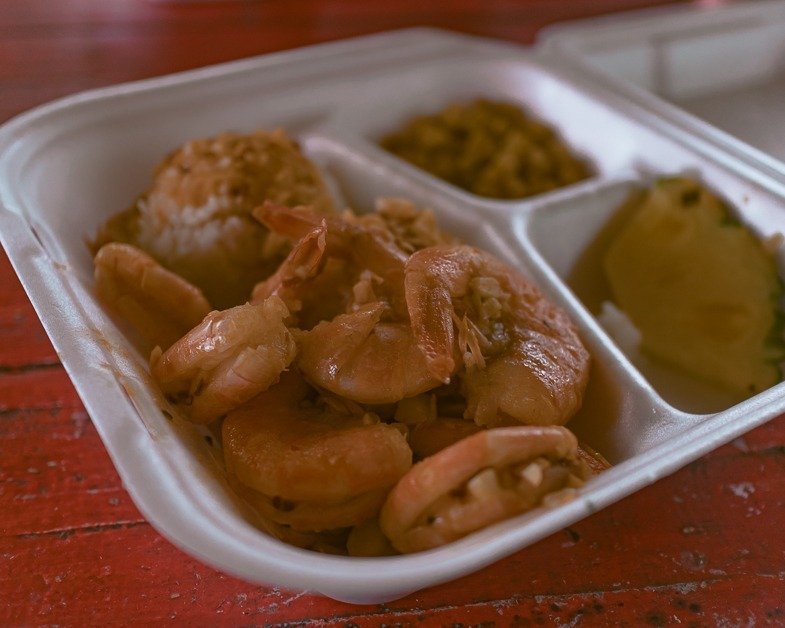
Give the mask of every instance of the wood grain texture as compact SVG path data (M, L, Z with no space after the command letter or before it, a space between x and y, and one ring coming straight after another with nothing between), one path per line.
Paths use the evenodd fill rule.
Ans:
M251 585L216 571L177 550L146 522L132 503L4 254L0 254L0 625L108 625L168 623L175 625L243 625L316 624L329 626L430 625L720 625L785 624L785 418L779 418L696 461L679 472L569 528L476 573L384 605L351 606L308 593ZM195 3L130 0L2 0L0 10L0 121L48 100L84 89L330 40L415 25L435 26L529 44L542 26L560 20L655 4L644 0L491 1L449 0L436 6L419 0L393 0L383 4L318 0Z

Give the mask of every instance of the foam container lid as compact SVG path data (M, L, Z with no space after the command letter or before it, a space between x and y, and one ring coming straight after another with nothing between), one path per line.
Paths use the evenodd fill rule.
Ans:
M27 112L0 127L0 239L131 496L146 518L173 543L209 564L250 581L310 590L355 604L383 602L466 574L516 551L661 478L711 450L785 411L785 383L737 404L714 390L687 387L637 366L566 285L565 278L580 251L629 193L657 176L693 172L737 209L741 219L762 238L779 232L785 216L785 176L744 151L731 152L710 137L641 104L554 55L507 44L428 29L413 29L312 47L79 94ZM164 416L161 396L149 378L146 360L136 352L94 297L92 260L84 243L110 215L129 205L148 184L154 167L167 152L189 139L231 130L246 132L259 128L283 127L298 138L305 152L325 170L350 206L368 210L379 195L403 196L435 210L442 226L471 243L489 249L533 278L550 298L570 313L593 357L593 372L582 410L568 425L581 439L604 454L615 466L585 484L574 501L504 521L446 546L417 554L380 558L354 558L319 554L283 544L254 527L227 485L216 446L191 424ZM477 96L515 101L555 127L568 144L595 164L595 177L552 193L517 201L495 201L474 196L435 179L378 148L376 139L414 115Z

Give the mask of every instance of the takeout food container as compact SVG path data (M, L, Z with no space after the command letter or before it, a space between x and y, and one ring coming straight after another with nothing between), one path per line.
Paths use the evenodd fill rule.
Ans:
M732 153L741 153L760 162L761 167L784 171L785 153L785 109L781 106L785 86L785 5L777 0L729 4L710 11L700 11L690 7L664 7L555 25L541 32L539 44L547 55L559 58L591 74L592 78L703 138L719 144Z
M0 130L0 236L12 262L136 505L159 531L185 551L221 569L251 581L312 590L337 599L359 603L381 602L468 573L511 553L651 483L785 410L785 383L734 406L700 393L684 402L658 390L638 371L565 284L564 275L590 238L631 190L658 175L694 172L738 209L745 222L763 238L777 231L785 213L785 177L761 169L752 157L732 153L660 115L591 80L567 63L517 46L425 29L414 29L277 54L80 94L39 108L7 123ZM249 131L259 128L285 127L328 174L349 206L369 210L377 196L398 195L435 209L443 227L471 243L489 249L537 280L546 294L570 313L593 357L593 371L582 411L567 425L615 466L589 482L572 502L507 520L437 550L402 556L364 559L323 555L285 545L255 528L225 482L215 443L197 428L164 417L143 356L136 353L94 297L92 261L84 241L110 216L126 206L148 185L153 168L168 151L189 139L213 135L225 130ZM477 197L439 181L378 148L375 140L411 116L478 96L516 101L555 127L567 142L596 166L596 177L570 187L520 201L495 201ZM711 404L712 412L694 410L695 405Z

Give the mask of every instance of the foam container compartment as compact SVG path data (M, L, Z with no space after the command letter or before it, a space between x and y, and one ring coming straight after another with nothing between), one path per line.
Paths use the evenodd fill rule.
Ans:
M763 238L778 232L785 216L785 178L762 169L751 156L733 154L615 92L601 88L565 63L524 48L427 29L414 29L287 52L77 95L24 114L0 127L0 236L12 262L135 503L157 529L179 547L210 564L250 581L310 590L355 604L381 602L469 573L542 538L672 472L705 453L785 411L785 383L736 405L716 393L665 382L635 365L568 287L565 279L578 254L630 191L657 176L693 172L736 207L742 220ZM593 357L592 375L582 410L568 425L580 438L603 453L615 466L586 484L574 501L504 521L444 547L413 555L362 559L318 554L286 545L255 528L226 484L216 447L194 426L164 417L159 396L149 378L145 358L136 353L93 295L92 262L84 243L108 217L131 203L149 184L154 167L166 153L184 141L228 130L246 131L284 126L329 175L346 203L368 211L378 196L397 195L434 208L443 226L469 242L491 250L532 277L575 321ZM479 198L437 180L378 148L376 140L408 117L476 96L514 100L557 128L570 145L596 165L595 177L560 190L516 202Z

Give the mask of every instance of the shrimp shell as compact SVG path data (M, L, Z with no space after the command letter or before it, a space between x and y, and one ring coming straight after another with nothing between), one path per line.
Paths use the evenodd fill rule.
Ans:
M275 295L283 299L291 312L299 309L300 305L298 293L304 282L314 277L320 270L326 247L326 225L320 224L305 235L293 248L274 274L264 281L257 283L253 290L251 303L261 303L269 297Z

